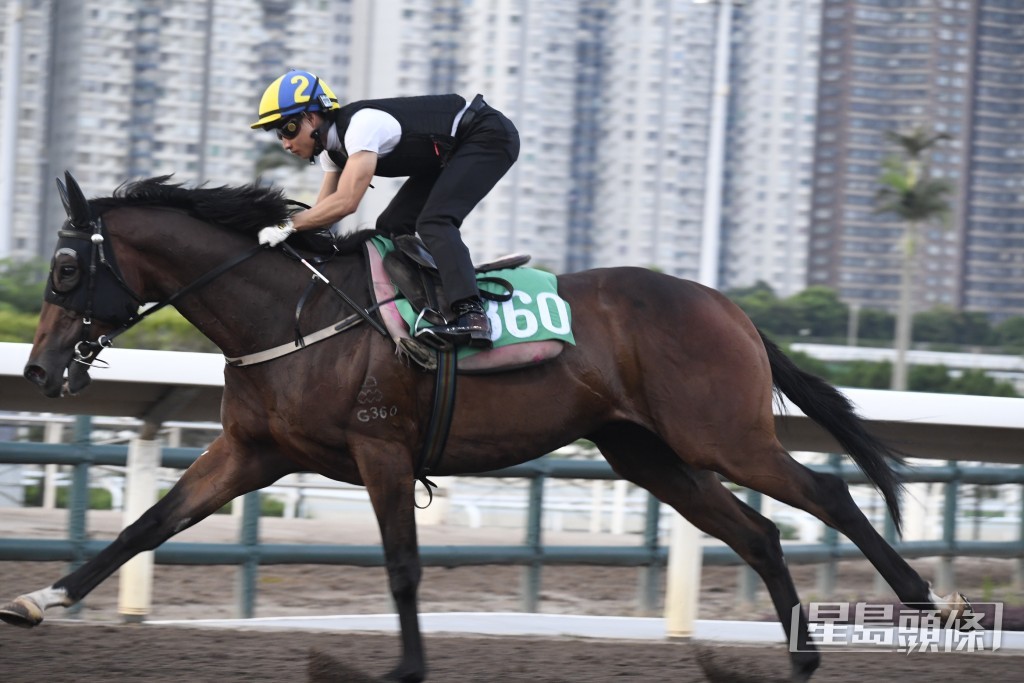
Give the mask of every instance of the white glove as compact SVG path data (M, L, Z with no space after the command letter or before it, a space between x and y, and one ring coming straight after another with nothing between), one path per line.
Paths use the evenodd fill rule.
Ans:
M259 231L258 236L258 240L261 245L272 247L276 247L287 239L292 234L296 231L290 219L281 224L264 228Z

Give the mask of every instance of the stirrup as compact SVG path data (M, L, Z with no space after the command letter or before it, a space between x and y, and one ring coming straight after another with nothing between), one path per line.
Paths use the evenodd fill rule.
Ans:
M455 345L448 340L437 334L431 326L420 327L427 313L433 313L443 320L447 320L439 312L428 308L423 308L419 313L410 330L414 339L420 341L434 349L440 351L446 351L452 349Z
M417 331L414 337L417 341L420 341L434 349L440 351L448 351L454 349L458 345L436 333L432 327L426 327ZM467 339L470 335L466 335Z

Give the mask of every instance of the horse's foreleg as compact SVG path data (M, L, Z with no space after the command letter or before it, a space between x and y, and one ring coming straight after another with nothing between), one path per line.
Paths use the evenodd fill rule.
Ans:
M714 473L689 467L661 442L634 434L627 438L611 437L594 439L602 452L618 474L648 490L660 500L671 506L701 530L725 542L760 575L768 590L790 646L791 680L795 682L807 681L820 664L820 655L809 639L808 623L782 552L779 531L775 524L739 500L720 483ZM794 614L798 618L795 635L793 629Z
M0 619L13 625L31 627L40 623L47 608L55 606L70 606L81 600L127 561L139 553L154 549L175 534L197 523L239 495L268 485L291 470L285 461L275 456L261 456L228 446L223 435L190 467L170 491L135 522L124 529L113 542L75 571L46 588L20 596L0 609Z
M402 643L402 657L396 668L389 674L389 678L410 682L423 681L426 675L425 655L418 617L418 589L422 572L419 555L414 508L415 482L408 457L389 457L379 453L360 461L360 470L379 524L391 592L398 612Z

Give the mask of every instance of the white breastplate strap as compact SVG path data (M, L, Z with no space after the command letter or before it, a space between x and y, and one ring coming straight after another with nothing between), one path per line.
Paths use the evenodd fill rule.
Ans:
M347 330L364 321L359 315L352 315L337 323L302 337L301 342L290 342L259 352L238 357L225 357L226 364L233 367L239 367L263 363L289 354L300 350L310 345L329 338Z

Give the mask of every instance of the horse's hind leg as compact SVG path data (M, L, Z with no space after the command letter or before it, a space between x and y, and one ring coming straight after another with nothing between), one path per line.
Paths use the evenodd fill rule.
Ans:
M46 588L19 597L0 609L0 619L13 625L31 627L41 623L45 609L52 606L70 606L81 600L127 561L139 553L154 549L175 534L197 523L239 495L269 485L291 470L290 464L276 456L246 452L228 446L222 435L187 470L171 490L135 522L124 529L112 543L78 569Z
M595 442L617 473L649 491L660 500L671 506L701 530L725 542L760 575L770 595L788 641L797 647L791 647L792 681L807 681L820 664L820 656L815 646L809 641L807 620L782 553L779 531L775 524L742 502L723 486L713 472L696 470L686 464L659 439L650 433L640 429L624 428L593 437ZM799 617L794 641L792 627L794 610Z
M964 608L966 604L958 604L959 594L943 599L932 592L928 584L879 534L853 500L846 483L835 475L815 472L795 461L776 441L772 446L744 453L745 459L739 463L727 463L721 471L724 476L738 484L761 492L782 502L810 513L849 538L880 573L904 604L921 606L930 604L944 612Z

